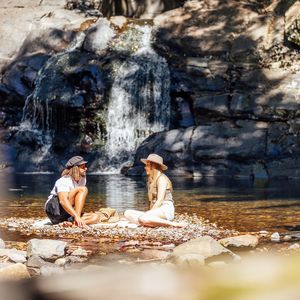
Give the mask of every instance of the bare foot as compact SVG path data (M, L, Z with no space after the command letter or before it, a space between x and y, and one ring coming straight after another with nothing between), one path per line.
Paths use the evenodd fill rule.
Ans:
M64 222L58 224L59 226L64 227L72 227L73 225L73 223L68 221L64 221Z

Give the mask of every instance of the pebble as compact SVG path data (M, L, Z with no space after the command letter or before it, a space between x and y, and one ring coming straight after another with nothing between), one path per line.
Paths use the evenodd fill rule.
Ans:
M280 236L278 232L276 232L272 234L270 238L272 242L280 242Z
M284 241L288 241L292 240L292 237L289 235L285 235L283 238Z
M288 247L288 250L295 250L300 248L300 245L297 243L294 244Z

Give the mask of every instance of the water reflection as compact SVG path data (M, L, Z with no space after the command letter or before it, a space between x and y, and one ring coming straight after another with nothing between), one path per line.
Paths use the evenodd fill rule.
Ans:
M225 178L212 178L190 179L176 177L173 178L175 206L177 212L194 213L226 228L236 229L242 231L256 231L261 230L284 231L288 229L299 228L300 224L300 180L280 181L260 181L236 180ZM87 185L89 189L89 194L87 204L87 210L93 210L109 206L115 208L120 212L128 208L146 210L148 206L145 178L141 177L127 177L120 175L88 175ZM12 216L29 217L44 216L43 205L59 174L42 174L38 175L16 174L14 180L6 183L6 196L0 198L0 217Z

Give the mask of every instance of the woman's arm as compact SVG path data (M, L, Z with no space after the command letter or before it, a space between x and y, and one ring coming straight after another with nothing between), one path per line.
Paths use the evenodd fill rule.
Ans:
M155 203L154 204L151 209L155 209L161 206L163 201L164 201L167 188L168 184L168 182L165 176L160 176L157 181L157 199Z

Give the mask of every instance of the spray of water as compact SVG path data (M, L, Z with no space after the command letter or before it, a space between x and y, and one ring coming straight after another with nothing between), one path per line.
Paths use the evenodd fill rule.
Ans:
M115 76L111 91L108 109L107 132L107 141L106 150L111 159L110 163L115 163L113 167L118 168L123 163L131 159L135 151L142 141L154 132L160 132L169 128L170 116L170 100L169 93L170 79L168 65L164 58L160 57L151 47L151 27L139 27L143 34L139 50L127 59L120 67Z

